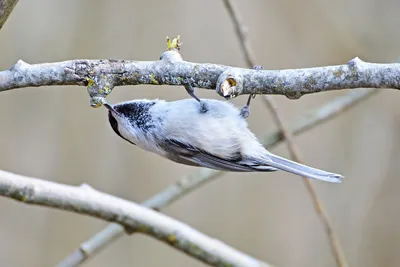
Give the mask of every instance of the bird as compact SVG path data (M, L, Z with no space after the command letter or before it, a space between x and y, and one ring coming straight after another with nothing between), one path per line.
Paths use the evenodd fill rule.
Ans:
M199 101L193 98L173 101L167 101L160 99L137 99L119 103L112 105L104 101L104 105L108 110L108 120L113 131L124 140L145 150L159 155L177 163L191 166L204 167L221 171L234 172L269 172L281 170L301 176L339 184L344 176L314 168L295 162L273 154L267 150L250 130L244 113L230 102L212 99L202 99L201 102L205 104L207 109L202 111L199 107Z

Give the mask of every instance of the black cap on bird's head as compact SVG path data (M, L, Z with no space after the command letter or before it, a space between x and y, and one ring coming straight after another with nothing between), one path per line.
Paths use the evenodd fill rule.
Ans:
M124 139L134 144L135 140L127 140L132 138L136 132L146 132L154 128L154 124L152 122L152 116L150 112L149 112L153 105L155 105L157 101L147 100L134 100L111 105L105 102L102 103L108 110L108 116L110 124L115 133Z
M118 136L132 144L136 145L133 141L122 135L119 129L119 124L121 123L123 128L126 128L126 117L130 117L129 116L124 107L130 104L121 104L111 105L107 103L103 103L103 104L108 110L108 116L109 122L113 130Z
M108 110L108 116L109 122L112 128L117 135L124 139L125 139L121 134L118 128L118 122L116 117L119 117L120 115L113 106L107 103L103 103L104 107L106 107Z

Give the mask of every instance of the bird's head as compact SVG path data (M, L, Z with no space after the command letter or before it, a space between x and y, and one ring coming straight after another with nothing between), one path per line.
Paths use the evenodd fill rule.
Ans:
M138 135L140 135L152 129L153 126L152 121L152 117L149 110L156 102L147 100L134 100L113 105L107 104L109 103L104 103L104 107L108 108L108 114L109 122L114 132L122 138L134 144L137 140Z
M126 114L120 111L120 109L118 105L111 105L107 103L102 104L108 109L108 116L109 122L112 128L117 135L126 140L130 142L131 142L128 138L127 133L131 127L130 123L128 122Z

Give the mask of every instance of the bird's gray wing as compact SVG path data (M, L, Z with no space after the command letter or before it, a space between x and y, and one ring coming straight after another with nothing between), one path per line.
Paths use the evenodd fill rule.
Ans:
M176 140L168 139L161 142L164 150L168 153L167 157L172 160L176 162L188 165L196 166L200 166L224 171L243 172L266 171L275 171L278 169L268 166L259 166L259 164L250 160L245 160L239 152L228 159L225 159L211 154L207 152L188 144L183 143Z

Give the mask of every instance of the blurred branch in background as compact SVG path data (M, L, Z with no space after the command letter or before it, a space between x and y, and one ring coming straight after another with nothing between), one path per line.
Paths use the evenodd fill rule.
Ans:
M190 176L186 176L177 182L168 187L142 203L143 206L157 210L165 207L181 197L189 193L204 184L223 174L223 172L219 172L211 169L202 169L197 173ZM91 238L80 245L81 246L69 255L61 262L56 266L61 267L76 266L93 256L102 249L118 238L125 234L124 228L120 225L115 223L112 223L103 230L95 235Z
M314 187L310 179L303 177L303 180L313 203L315 211L318 215L325 229L326 234L328 237L334 257L338 266L341 267L347 267L348 265L342 247L338 238L334 231L329 219L328 215L321 201L318 197ZM278 111L276 104L267 96L265 96L264 99L267 105L271 111L276 122L281 130L283 135L286 140L289 151L293 160L300 163L304 163L302 159L300 151L298 147L294 141L294 137L286 125L285 121L283 120Z
M343 96L337 97L325 105L307 112L302 116L294 120L289 129L294 135L299 134L311 129L328 120L334 118L350 108L378 92L378 90L372 89L362 89L355 91L351 91ZM206 183L225 173L207 169L202 169L198 172L190 176L186 176L177 182L143 203L143 205L158 210L168 205ZM58 266L61 267L76 266L92 257L125 233L124 228L118 224L110 224L100 232L81 244L79 248L66 257ZM266 135L263 140L263 144L269 149L276 145L284 140L281 130L278 130Z
M0 31L11 13L18 2L18 0L0 0Z
M338 266L341 267L348 267L348 265L342 247L338 238L334 231L327 214L321 201L317 195L314 187L310 179L303 177L303 180L313 203L315 211L318 215L324 227L330 243L332 252ZM292 159L297 162L304 163L302 159L300 151L294 140L294 136L293 134L280 114L277 105L271 96L267 95L263 98L265 101L267 106L270 110L276 123L281 131L285 139ZM242 22L239 14L235 9L230 0L223 0L225 6L233 22L235 29L238 38L246 61L248 66L251 67L255 65L255 58L254 53L251 48L251 44L246 34L246 27Z
M87 185L75 187L23 176L3 171L0 171L0 195L11 198L24 203L45 206L92 216L109 221L117 222L127 228L153 237L199 260L212 266L243 266L266 267L271 266L230 247L225 244L198 231L183 223L135 203L100 192Z
M334 231L329 219L328 215L321 201L318 197L314 187L310 179L303 177L303 180L313 203L315 211L318 215L323 225L330 244L331 245L331 249L337 264L340 267L349 267L345 257L342 247L338 238ZM287 126L285 122L279 113L276 104L267 96L265 96L264 99L267 105L271 111L276 122L281 130L284 137L287 143L288 149L293 160L300 163L305 163L302 159L300 151L294 140L294 135L290 131Z

